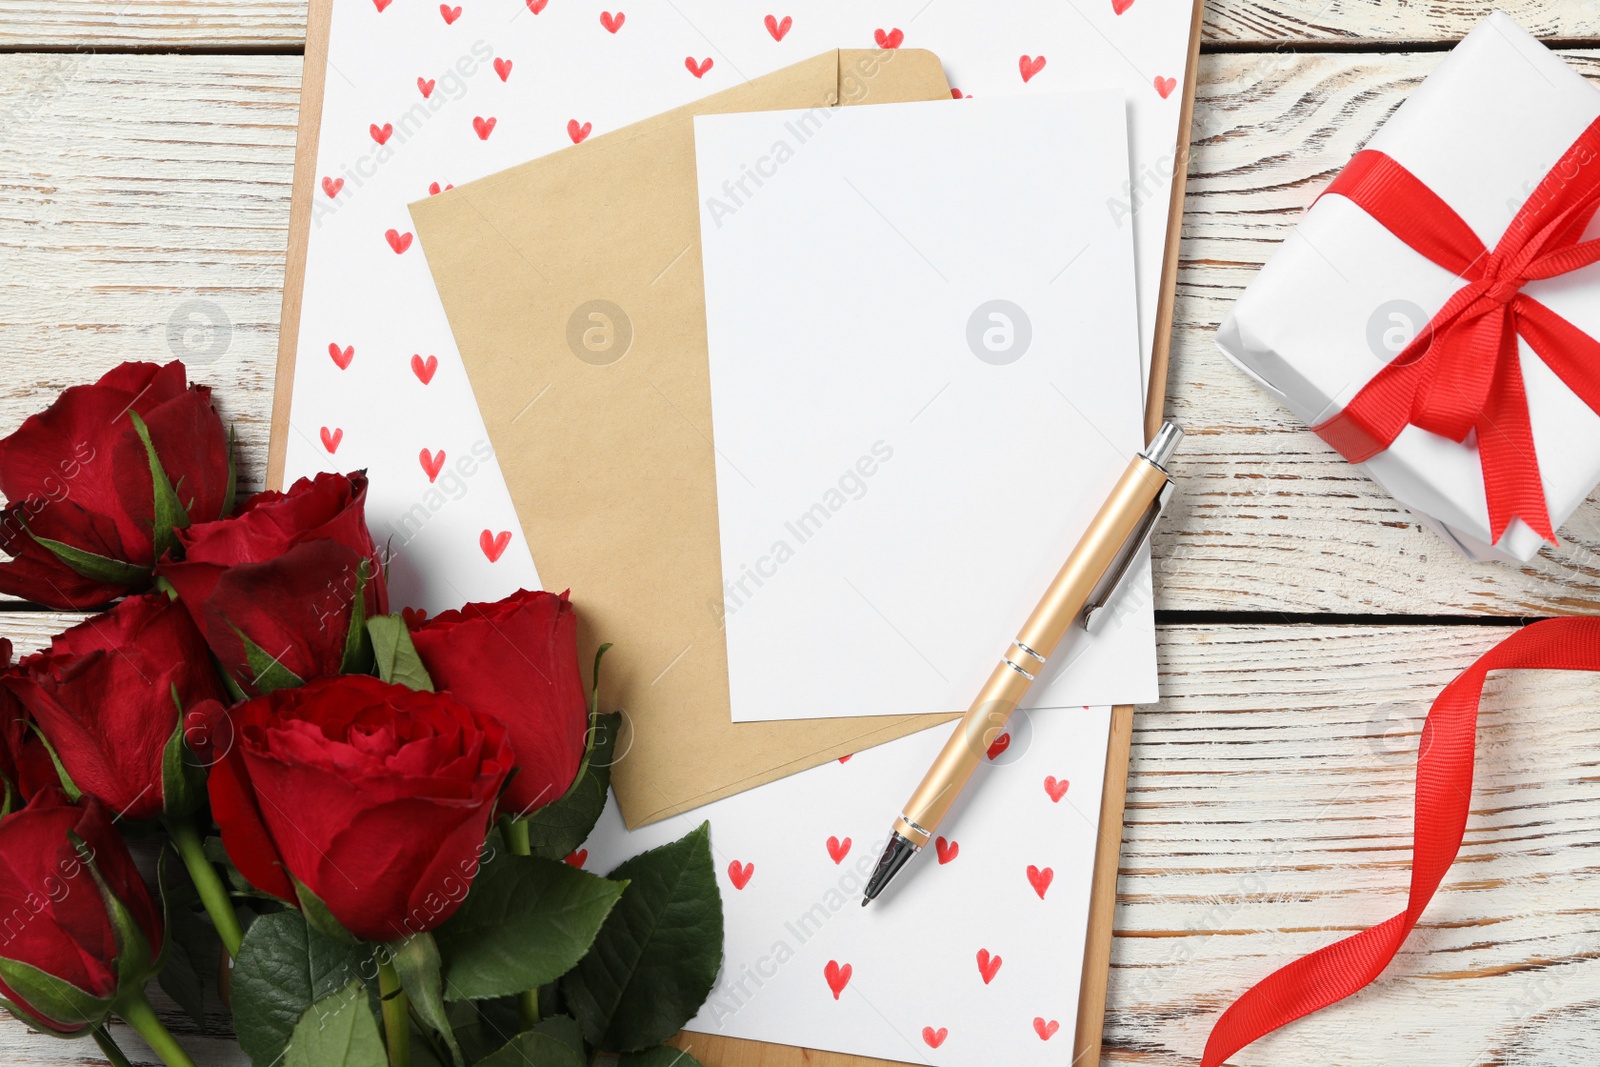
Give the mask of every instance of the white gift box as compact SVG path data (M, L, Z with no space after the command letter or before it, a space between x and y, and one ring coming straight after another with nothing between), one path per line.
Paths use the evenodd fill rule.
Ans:
M1425 258L1343 195L1319 199L1237 302L1216 335L1220 349L1310 425L1316 426L1338 413L1461 287L1463 279ZM1503 13L1495 12L1466 37L1367 144L1399 162L1455 210L1490 250L1550 170L1600 114L1600 92ZM1540 535L1518 518L1493 541L1476 435L1461 443L1408 424L1388 448L1360 464L1372 478L1470 558L1530 559L1543 545ZM1600 481L1600 417L1519 337L1520 362L1550 522L1558 529ZM1600 337L1600 263L1558 277L1526 283L1524 292L1591 337ZM1600 237L1599 219L1590 223L1583 239Z

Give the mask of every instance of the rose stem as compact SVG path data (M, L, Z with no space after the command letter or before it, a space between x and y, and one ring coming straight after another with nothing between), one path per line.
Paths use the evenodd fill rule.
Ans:
M133 1067L123 1052L103 1026L95 1028L92 1032L92 1036L95 1042L107 1058L112 1067Z
M195 1063L156 1016L142 989L136 989L124 995L114 1007L114 1011L146 1041L168 1067L196 1067Z
M524 820L511 818L503 821L503 832L509 851L513 854L523 856L531 856L531 850L528 826ZM524 1030L530 1029L540 1021L540 1015L538 989L523 991L519 997L519 1006L522 1026Z
M237 958L243 938L243 933L229 894L214 866L206 856L197 826L192 818L170 818L165 821L169 834L230 957Z
M378 973L385 1033L391 1067L410 1067L410 1033L409 1002L392 961L381 954L378 963Z

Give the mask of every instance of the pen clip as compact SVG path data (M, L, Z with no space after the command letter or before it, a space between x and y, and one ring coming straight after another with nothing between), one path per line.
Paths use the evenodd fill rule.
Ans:
M1116 595L1131 568L1132 562L1149 541L1175 490L1175 483L1169 478L1151 505L1140 525L1134 532L1114 567L1101 582L1094 597L1082 616L1083 629L1092 634L1098 631L1110 613L1102 611Z

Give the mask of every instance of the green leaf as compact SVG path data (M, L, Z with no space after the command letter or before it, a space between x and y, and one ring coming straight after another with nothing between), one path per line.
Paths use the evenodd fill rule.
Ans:
M248 667L252 675L251 683L256 692L262 694L284 688L291 688L303 685L304 681L275 658L267 653L229 621L230 626L243 642Z
M82 798L82 792L75 784L66 770L54 746L37 724L31 722L27 724L46 750L51 760L63 791L74 804Z
M55 555L61 562L78 574L93 581L122 586L132 586L142 583L149 575L151 569L73 547L62 542L34 535L29 532L35 541Z
M549 859L562 859L582 845L592 831L606 804L617 735L621 727L621 714L591 715L588 748L576 779L563 798L533 812L522 821L527 825L531 854Z
M503 855L483 865L460 909L435 932L444 967L447 999L454 1000L509 996L553 981L572 968L583 957L622 892L623 886L559 862L534 857Z
M371 672L373 657L373 646L366 627L366 607L364 594L371 577L371 566L368 560L362 559L358 564L350 617L340 674L365 674Z
M367 619L366 626L370 637L379 677L384 681L405 686L414 690L432 692L435 688L428 673L419 656L401 615L385 615Z
M185 1011L198 1027L204 1028L206 1005L216 1001L223 948L215 929L197 908L199 897L183 863L166 863L170 852L163 852L159 870L169 938L165 960L158 977L161 988Z
M587 1061L582 1052L581 1036L574 1021L564 1015L541 1021L532 1029L519 1034L504 1046L478 1062L477 1067L586 1067ZM571 1041L575 1037L579 1039L575 1049Z
M299 912L287 911L260 916L248 928L231 979L235 1029L241 1047L257 1067L268 1067L278 1062L303 1015L313 1004L376 972L370 947L331 940L313 931Z
M711 857L708 822L676 842L646 852L623 863L608 877L629 880L629 886L580 965L562 979L562 989L590 1044L609 1051L623 1052L643 1050L667 1040L695 1015L713 986L722 959L723 931L722 905Z
M148 428L141 416L131 409L128 414L146 452L153 485L153 508L152 539L155 560L159 560L175 542L174 529L188 527L190 519L162 465L151 440Z
M425 932L389 944L387 948L393 953L393 964L413 1008L422 1021L443 1038L457 1067L464 1067L465 1061L454 1035L453 1027L447 1013L442 993L441 960L435 937Z
M669 1046L659 1046L645 1051L625 1054L619 1058L617 1067L701 1067L698 1061L686 1052Z
M290 1039L284 1067L388 1067L387 1053L363 984L353 980L333 995L320 999L305 1011L295 1026Z

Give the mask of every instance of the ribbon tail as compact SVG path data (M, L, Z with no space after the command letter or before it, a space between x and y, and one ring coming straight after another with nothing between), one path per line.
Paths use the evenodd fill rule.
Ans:
M1477 423L1479 452L1491 530L1491 542L1498 542L1513 518L1519 517L1547 542L1557 541L1548 512L1535 446L1520 364L1516 332L1508 327L1502 334L1493 385ZM1508 318L1513 314L1509 306L1505 312Z
M1429 711L1418 751L1412 875L1407 909L1383 923L1329 945L1278 970L1243 994L1216 1022L1203 1055L1201 1067L1219 1067L1232 1054L1270 1032L1356 992L1381 975L1415 925L1459 852L1468 814L1472 784L1476 727L1484 683L1491 670L1508 669L1600 670L1600 617L1543 620L1522 629L1483 655L1439 694Z

